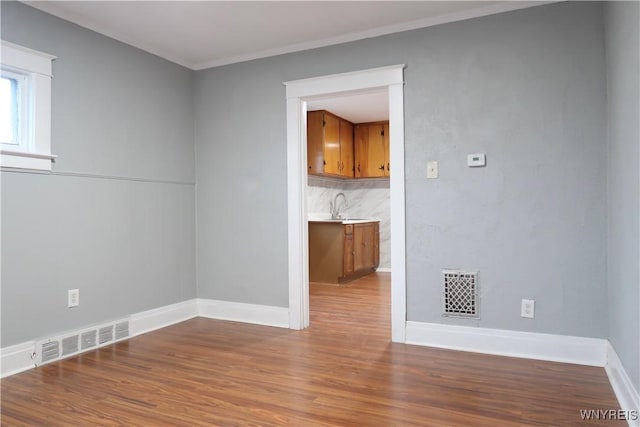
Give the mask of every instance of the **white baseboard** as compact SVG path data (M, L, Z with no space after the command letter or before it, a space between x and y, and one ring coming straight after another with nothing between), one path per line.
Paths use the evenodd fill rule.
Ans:
M29 341L0 349L0 377L4 378L4 377L16 374L25 371L34 367L34 362L31 357L35 352L35 341Z
M591 338L492 329L438 324L407 321L406 330L406 343L411 344L498 355L577 364L604 367L606 363L606 350L607 340Z
M624 411L636 411L636 420L628 420L629 426L635 427L640 426L640 395L634 387L623 366L615 350L611 344L607 342L607 364L605 368L608 377L621 408Z
M130 336L135 336L168 326L177 323L190 319L194 317L198 316L198 308L197 299L193 299L134 314L130 316Z
M206 299L198 299L198 314L201 316L216 319L234 321L285 328L289 328L289 312L288 308L241 303Z
M377 268L376 271L379 272L391 273L391 269L390 267L388 268Z
M129 338L159 329L199 316L225 320L288 328L289 324L289 310L285 308L203 299L193 299L134 314L129 317ZM0 378L23 372L34 367L34 362L31 357L36 348L36 341L30 341L0 349ZM87 328L83 327L73 332L67 332L61 335L69 335ZM52 337L62 334L51 334Z

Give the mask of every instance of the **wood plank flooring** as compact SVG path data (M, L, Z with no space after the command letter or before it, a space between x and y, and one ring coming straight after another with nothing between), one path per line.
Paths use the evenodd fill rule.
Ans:
M390 343L390 301L389 274L377 273L342 286L311 284L311 328L300 331L197 318L91 352L1 380L1 421L3 426L92 426L96 425L159 426L517 426L626 425L615 421L581 421L580 409L618 409L618 405L603 369Z

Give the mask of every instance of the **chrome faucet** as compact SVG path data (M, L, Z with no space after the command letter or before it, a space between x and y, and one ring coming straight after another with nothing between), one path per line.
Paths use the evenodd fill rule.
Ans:
M344 193L341 192L336 194L332 203L331 201L330 203L331 219L341 219L341 215L340 210L338 207L338 199L341 195L344 201L342 208L344 210L348 208L348 203L346 197Z

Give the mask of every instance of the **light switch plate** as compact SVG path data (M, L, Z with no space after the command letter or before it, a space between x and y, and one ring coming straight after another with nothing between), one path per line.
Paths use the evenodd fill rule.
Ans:
M481 153L476 153L478 154L469 154L467 157L467 165L470 167L481 167L486 165L486 158L485 154Z
M431 161L427 162L427 178L429 179L433 179L438 178L438 162L436 161Z

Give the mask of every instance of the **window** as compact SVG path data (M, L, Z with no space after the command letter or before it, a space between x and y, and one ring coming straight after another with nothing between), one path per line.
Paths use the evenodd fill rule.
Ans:
M1 60L0 71L0 139L1 167L42 170L51 170L51 162L55 157L51 152L50 144L51 112L51 63L53 56L10 43L2 41L0 56Z
M27 80L27 76L22 74L12 72L2 69L0 77L0 142L3 144L10 144L18 147L26 142L27 130L25 125L28 121L23 118L22 110L27 108L26 88Z

